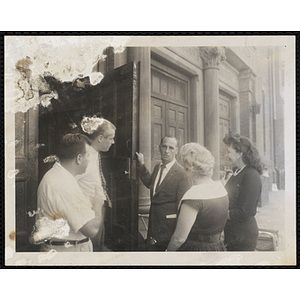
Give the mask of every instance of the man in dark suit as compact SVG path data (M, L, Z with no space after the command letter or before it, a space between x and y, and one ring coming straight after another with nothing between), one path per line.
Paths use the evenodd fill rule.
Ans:
M147 238L147 249L151 251L165 251L176 226L176 220L178 204L180 200L187 190L190 188L191 184L183 169L183 167L177 162L175 157L178 151L178 143L175 137L166 136L161 141L159 148L162 162L155 166L152 174L146 169L144 162L144 157L142 153L136 153L140 166L140 176L141 180L146 187L150 189L151 207L150 206L149 222Z

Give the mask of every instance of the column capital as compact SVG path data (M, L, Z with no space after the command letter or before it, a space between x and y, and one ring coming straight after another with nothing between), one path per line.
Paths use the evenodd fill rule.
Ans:
M202 58L204 62L205 67L216 67L219 65L220 61L222 61L226 59L225 51L225 47L219 47L216 46L212 47L200 47L200 55Z

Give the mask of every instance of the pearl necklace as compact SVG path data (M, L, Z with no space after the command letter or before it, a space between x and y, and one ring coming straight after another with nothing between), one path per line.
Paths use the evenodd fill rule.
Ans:
M247 165L243 166L242 168L238 169L237 168L233 174L233 176L237 176L246 166Z

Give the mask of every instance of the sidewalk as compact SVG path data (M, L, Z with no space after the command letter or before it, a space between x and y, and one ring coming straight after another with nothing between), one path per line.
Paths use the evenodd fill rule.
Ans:
M256 217L257 222L259 229L264 229L279 230L279 240L278 251L283 250L285 245L284 241L285 227L285 190L279 190L277 191L273 191L269 192L269 203L262 207L258 207Z
M279 242L277 251L285 250L285 222L285 190L279 190L277 191L273 191L269 192L269 203L262 207L258 207L257 210L256 219L259 229L272 230L279 230ZM140 233L145 240L147 233L146 229L148 222L148 218L143 218L139 218L139 227Z

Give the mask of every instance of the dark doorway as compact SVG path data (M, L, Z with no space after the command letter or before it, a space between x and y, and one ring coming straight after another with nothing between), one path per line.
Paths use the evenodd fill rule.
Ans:
M51 76L46 78L52 89L58 92L58 99L52 99L49 107L40 107L39 124L39 142L40 146L38 159L39 181L42 177L51 167L53 163L46 163L48 156L55 155L60 138L65 134L71 132L81 132L80 123L83 117L96 115L106 118L117 126L115 144L107 153L103 153L103 169L113 206L108 210L106 218L106 246L113 251L132 251L137 250L138 228L138 175L136 169L135 153L138 145L138 80L139 76L137 63L129 63L106 74L103 80L96 86L90 85L88 77L79 79L73 82L61 82Z

